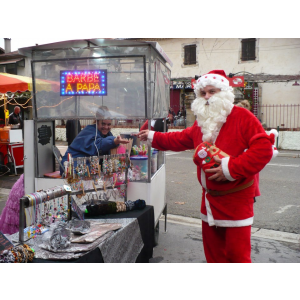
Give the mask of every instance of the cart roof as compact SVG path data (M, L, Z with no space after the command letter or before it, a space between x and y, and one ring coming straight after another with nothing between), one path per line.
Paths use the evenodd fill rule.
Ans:
M135 47L148 45L154 48L160 55L164 62L168 62L171 67L173 66L173 63L161 47L158 42L150 41L135 41L126 39L100 38L91 38L93 39L88 39L68 40L45 44L27 47L21 48L18 49L19 53L26 56L31 56L33 51L49 51L57 49L75 48L98 47L120 46L121 47Z

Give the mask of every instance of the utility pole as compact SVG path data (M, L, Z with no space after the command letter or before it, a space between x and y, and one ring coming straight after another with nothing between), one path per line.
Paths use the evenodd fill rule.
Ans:
M8 95L4 94L4 108L5 122L5 126L9 125L8 124L9 115L9 111L7 110L7 106L6 102L7 100L7 96Z

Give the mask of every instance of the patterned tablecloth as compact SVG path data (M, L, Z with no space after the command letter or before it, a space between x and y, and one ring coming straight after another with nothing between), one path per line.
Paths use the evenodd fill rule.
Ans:
M80 258L98 247L100 249L104 263L134 263L136 260L144 245L141 234L138 221L136 218L126 218L122 219L100 219L86 220L91 222L91 225L96 224L112 224L112 230L117 223L122 227L116 231L110 231L108 225L108 231L91 243L71 243L66 249L54 252L49 250L48 243L50 235L45 234L35 239L31 239L25 243L27 244L35 249L35 258L39 259L60 261L58 260L71 260ZM13 241L18 241L18 232L14 235L8 237Z

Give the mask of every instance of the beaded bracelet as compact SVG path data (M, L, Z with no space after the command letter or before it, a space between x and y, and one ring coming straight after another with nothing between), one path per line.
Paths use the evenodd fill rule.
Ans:
M27 263L28 259L28 256L26 252L25 254L25 250L24 248L20 246L16 246L14 249L20 254L21 259L20 263Z
M29 262L32 262L34 257L34 253L33 249L28 246L27 244L24 244L22 245L23 247L27 252L27 258Z

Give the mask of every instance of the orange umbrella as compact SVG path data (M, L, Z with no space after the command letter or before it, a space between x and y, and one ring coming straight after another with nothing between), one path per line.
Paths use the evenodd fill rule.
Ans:
M29 91L33 91L33 89L32 78L30 77L23 76L10 74L6 73L0 73L0 93L15 92L19 91L23 92L28 90ZM37 92L42 91L48 91L59 92L60 87L58 82L40 79L35 79L36 85L36 90Z

